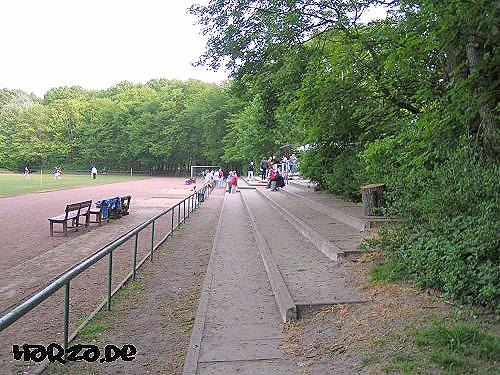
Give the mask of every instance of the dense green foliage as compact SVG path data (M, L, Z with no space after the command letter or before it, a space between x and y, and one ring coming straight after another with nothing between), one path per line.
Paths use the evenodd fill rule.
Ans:
M226 90L222 87L197 81L186 82L162 80L153 80L144 85L123 82L107 90L91 91L76 87L63 87L50 90L41 100L18 91L4 89L0 91L0 166L22 169L25 165L50 168L57 164L74 168L85 168L92 164L114 170L150 170L154 173L185 173L191 164L212 164L218 161L223 152L220 140L226 132L226 119L228 115L228 99Z
M500 308L500 224L499 111L499 34L500 1L418 0L381 1L373 0L329 1L319 0L246 0L235 2L211 0L207 6L196 5L191 8L209 37L206 51L199 62L215 67L224 62L233 73L232 94L239 99L241 108L231 119L225 157L243 161L277 152L278 146L285 143L308 144L312 147L301 156L301 172L316 181L320 187L353 199L360 199L360 187L366 183L384 182L387 189L387 213L401 217L403 224L383 232L379 243L386 251L391 270L401 277L409 277L421 286L437 288L462 301L482 304L494 308ZM386 5L389 12L384 20L360 23L360 15L379 3Z

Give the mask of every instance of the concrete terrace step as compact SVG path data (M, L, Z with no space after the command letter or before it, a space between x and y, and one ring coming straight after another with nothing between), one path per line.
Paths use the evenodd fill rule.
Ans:
M238 189L254 189L257 187L251 185L243 178L239 178L238 181Z
M294 226L287 221L280 212L275 209L255 190L243 190L242 194L253 217L252 222L264 239L271 256L279 271L298 311L306 307L344 303L355 303L364 302L346 280L353 267L352 262L332 262L327 258L308 240L299 233Z
M292 361L285 359L281 346L283 339L283 333L280 326L280 315L273 300L273 293L266 276L266 272L240 194L225 194L217 233L215 238L189 346L182 374L224 374L245 373L280 374L297 373L296 367Z
M248 205L245 198L245 194L240 194L250 218L260 253L275 297L275 300L283 322L286 322L297 319L297 309L295 304L280 272L279 269L272 256L268 245L263 233Z
M316 192L312 189L306 189L290 184L284 190L285 193L289 193L299 197L309 204L313 208L323 212L336 220L360 230L367 230L371 228L379 227L387 223L399 220L400 219L376 216L368 216L364 215L363 207L361 203L347 202L334 194L321 191Z
M282 204L277 203L276 200L271 198L271 196L277 193L260 189L258 192L272 207L282 214L285 219L292 225L320 251L329 259L335 261L340 257L345 255L344 251L332 242L328 240L327 236L320 233L308 223L307 223L296 215L292 213L289 209L284 208ZM299 200L297 204L301 204Z
M247 185L254 187L258 187L267 186L267 182L262 181L259 176L258 180L256 177L254 180L250 180L244 177L241 177L242 181L243 179Z
M294 190L293 186L291 187L289 186L284 189L280 189L280 193L281 192L288 194L303 201L304 204L315 210L323 213L333 219L342 223L350 226L360 231L367 229L368 225L368 221L343 211L339 208L326 205L325 202L321 202L317 200L312 198L312 194L301 194Z
M314 229L317 237L326 242L339 249L342 254L351 254L360 252L357 248L363 238L369 237L372 233L365 231L361 231L343 223L343 222L336 219L336 215L328 215L328 211L318 204L311 207L313 205L298 195L289 195L283 192L289 188L285 188L279 192L272 192L268 190L259 191L267 198L278 207L302 222L307 226Z
M301 179L293 179L288 181L288 184L301 189L306 190L314 191L315 187L316 187L316 183L309 181L311 180Z

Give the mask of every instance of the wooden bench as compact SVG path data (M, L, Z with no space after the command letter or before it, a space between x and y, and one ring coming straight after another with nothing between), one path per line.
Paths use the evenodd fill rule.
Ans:
M99 225L101 225L102 221L102 217L103 205L101 205L97 207L90 208L89 213L90 218L89 219L89 223L96 223ZM92 215L95 215L95 220L92 220Z
M106 218L105 218L108 223L110 218L118 218L129 214L131 195L127 196L113 198L111 199L116 200L119 198L120 202L119 207L118 206L113 209L108 209ZM90 209L89 215L95 215L95 220L90 219L89 223L97 223L100 225L102 222L103 217L102 217L105 206L104 202L107 200L102 200L97 202L96 203L96 207Z
M120 206L121 215L124 216L129 214L130 203L131 197L130 195L126 196L121 197L121 201Z
M48 218L50 225L50 236L53 236L54 230L54 223L62 224L63 228L63 232L67 237L67 229L73 229L78 230L80 223L80 218L83 217L85 218L85 226L88 227L90 220L90 209L92 202L91 200L87 201L68 204L65 210L65 214L49 218ZM72 222L70 226L68 226L68 222Z

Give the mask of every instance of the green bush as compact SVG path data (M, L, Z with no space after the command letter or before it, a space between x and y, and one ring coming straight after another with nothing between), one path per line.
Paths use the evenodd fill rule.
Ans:
M403 270L418 286L437 289L464 303L477 303L496 310L500 310L500 219L499 214L500 196L497 184L500 179L500 166L496 161L484 156L472 146L470 140L464 139L459 142L457 147L449 151L439 159L436 155L426 156L426 163L407 164L406 173L401 173L401 166L388 169L386 179L390 185L391 211L403 218L403 225L382 229L378 245L386 252L391 269ZM364 159L373 162L391 159L382 157L389 148L378 145L377 151ZM385 144L401 147L401 143L392 141ZM398 159L397 155L391 158Z

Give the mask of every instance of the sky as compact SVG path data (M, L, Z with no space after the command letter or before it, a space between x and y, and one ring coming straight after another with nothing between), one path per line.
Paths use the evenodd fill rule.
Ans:
M0 0L0 88L19 89L43 97L44 93L53 87L78 85L86 89L105 89L125 80L137 83L145 83L150 79L161 78L186 80L190 78L218 83L227 78L227 72L215 72L192 65L204 51L206 40L200 35L199 26L194 25L196 18L185 11L195 1L181 0L143 0L139 1L121 0Z
M105 89L125 80L135 83L145 83L151 79L160 78L187 80L191 78L209 82L219 83L226 79L228 74L224 71L213 72L204 67L196 67L192 65L204 51L206 40L200 33L200 27L194 24L197 19L185 11L193 3L205 3L209 0L20 0L0 0L0 88L19 89L41 97L51 88L63 86L80 86L86 89ZM378 17L380 12L376 11L369 18Z

